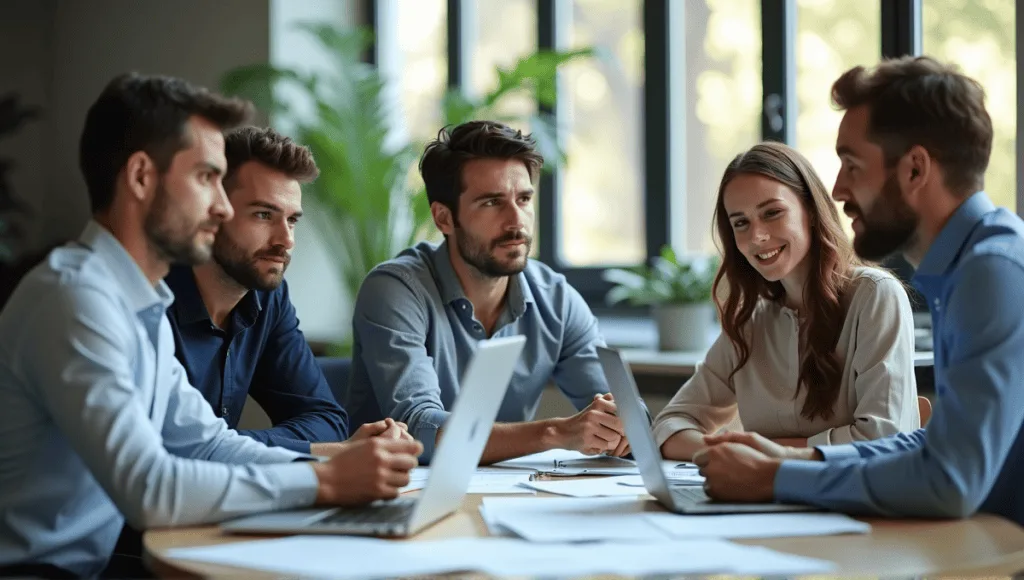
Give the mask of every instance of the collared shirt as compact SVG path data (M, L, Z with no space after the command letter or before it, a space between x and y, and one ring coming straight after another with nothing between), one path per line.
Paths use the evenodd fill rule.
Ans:
M744 430L756 432L770 438L793 437L808 438L808 445L833 445L877 438L920 428L914 370L914 325L910 302L903 285L890 274L874 268L857 267L843 298L845 314L834 352L842 370L832 416L807 418L801 414L808 390L798 388L800 365L800 323L795 311L777 302L761 300L742 332L749 337L749 360L736 372L740 354L724 332L710 348L704 360L654 421L653 432L659 446L682 429L712 434L739 417Z
M1024 495L1020 491L1024 476L1024 314L1020 297L1024 282L1024 221L1003 208L997 210L982 191L965 200L932 243L912 281L927 299L933 320L936 404L927 428L871 442L820 448L826 462L783 461L774 483L776 497L783 501L809 503L836 510L893 516L965 517L979 511L994 513L1024 525Z
M359 292L353 314L354 348L351 382L345 407L351 412L354 425L387 417L406 422L412 435L424 444L423 461L431 457L438 428L443 425L459 391L459 381L479 341L488 338L451 265L447 242L436 246L425 242L402 252L397 258L379 265L368 275ZM500 422L519 422L532 420L545 385L553 380L578 410L592 403L593 395L609 392L595 349L603 343L595 318L580 295L558 273L531 259L523 272L510 277L504 309L491 337L525 335L527 342L497 416Z
M274 427L261 430L242 430L238 432L269 445L285 447L302 453L310 453L310 442L333 442L348 438L348 417L337 402L302 332L285 281L274 291L250 290L233 310L224 329L218 328L211 320L190 267L179 266L173 268L165 280L177 299L168 312L174 338L177 357L184 367L190 383L201 392L216 414L225 420L230 428L236 429L248 394L268 413Z
M177 359L165 310L174 297L163 282L153 286L117 240L97 222L89 222L78 242L55 250L21 282L0 316L0 565L41 563L55 565L82 576L98 574L111 554L125 519L136 528L210 523L249 512L310 505L315 499L318 482L310 464L293 462L301 455L281 448L271 448L229 430L187 380Z

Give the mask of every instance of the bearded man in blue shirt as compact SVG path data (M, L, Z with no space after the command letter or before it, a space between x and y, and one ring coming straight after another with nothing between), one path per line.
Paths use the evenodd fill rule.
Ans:
M1024 415L1024 315L1018 294L1024 286L1024 222L1011 212L994 206L982 188L992 146L992 126L981 85L953 68L926 57L907 57L883 62L871 71L858 66L842 75L832 87L833 101L846 112L837 137L837 153L843 162L832 194L854 220L855 248L860 256L872 260L900 250L917 269L912 282L926 296L933 322L936 400L934 413L924 429L879 440L832 447L796 449L779 446L753 434L732 434L708 439L712 446L694 458L706 477L709 496L728 501L777 501L807 503L838 511L899 517L966 517L978 512L997 514L1024 525L1024 497L1018 492L1024 477L1024 440L1020 433Z
M315 180L320 173L310 150L269 128L247 127L232 130L224 136L227 167L223 184L236 216L220 226L212 247L212 260L196 266L174 266L165 280L177 298L168 311L175 342L175 353L194 385L231 429L237 429L248 394L267 412L273 424L272 428L243 430L238 432L268 445L330 457L346 447L342 442L350 437L346 411L338 404L301 330L284 276L295 245L294 229L302 216L301 185ZM389 418L362 425L349 441L375 436L411 439L403 424Z

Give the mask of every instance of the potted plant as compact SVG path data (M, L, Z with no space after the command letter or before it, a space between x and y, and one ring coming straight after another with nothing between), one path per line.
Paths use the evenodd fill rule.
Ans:
M332 58L330 70L307 71L262 64L244 66L229 71L221 80L221 92L245 97L283 126L297 141L310 147L320 168L320 178L306 187L311 199L309 217L337 259L338 272L350 299L355 297L362 282L372 268L429 235L431 216L423 187L407 179L423 148L416 142L395 146L389 138L392 113L384 105L385 81L375 67L362 60L373 36L367 29L345 29L309 22L298 27L313 37ZM517 117L498 115L505 97L528 90L542 105L553 106L556 71L565 62L592 54L589 49L562 52L542 51L523 58L511 69L499 69L497 87L476 99L450 89L441 103L443 124L455 124L474 119L528 122L543 154L557 164L565 156L556 139L552 117L543 112ZM332 346L331 354L347 357L351 346L348 342ZM295 100L304 100L309 107L297 107ZM287 93L275 90L285 86L292 90Z
M625 301L634 306L650 306L656 323L660 350L667 351L701 351L709 347L709 339L716 325L714 304L712 300L712 288L719 261L717 257L695 257L681 260L670 246L665 246L651 264L627 269L607 269L604 274L604 279L616 284L607 295L608 303L615 304Z

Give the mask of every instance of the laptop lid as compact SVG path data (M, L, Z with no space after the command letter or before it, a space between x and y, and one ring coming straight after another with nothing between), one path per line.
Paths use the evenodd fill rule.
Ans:
M441 431L441 438L430 465L430 474L412 515L409 525L410 534L458 509L468 489L472 477L476 470L509 385L516 364L525 345L525 336L511 336L481 341L461 379L460 390L447 421Z
M642 406L639 392L631 371L619 352L613 349L599 346L597 350L599 360L615 400L616 406L644 484L649 493L665 506L673 508L675 503L669 488L669 483L662 469L660 452L649 426L647 416Z

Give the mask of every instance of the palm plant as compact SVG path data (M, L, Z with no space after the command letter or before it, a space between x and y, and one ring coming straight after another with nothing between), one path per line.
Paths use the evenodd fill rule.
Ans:
M306 188L312 198L312 211L307 212L336 257L343 286L353 298L368 271L424 237L432 221L424 189L410 184L408 177L420 150L419 144L392 145L389 137L392 114L384 105L383 94L385 83L375 67L361 60L373 37L363 29L345 30L322 24L302 24L299 29L315 38L330 57L333 66L327 71L306 71L259 64L232 69L221 80L221 91L246 98L288 129L296 140L310 147L321 170L320 177ZM543 112L520 118L497 115L502 103L509 95L531 90L542 105L553 106L556 69L565 62L592 54L588 49L568 52L540 52L522 59L511 69L499 70L497 88L479 98L469 98L456 91L449 91L442 100L442 117L445 125L481 118L528 121L538 141L538 149L550 159L565 159L555 137L553 121Z

